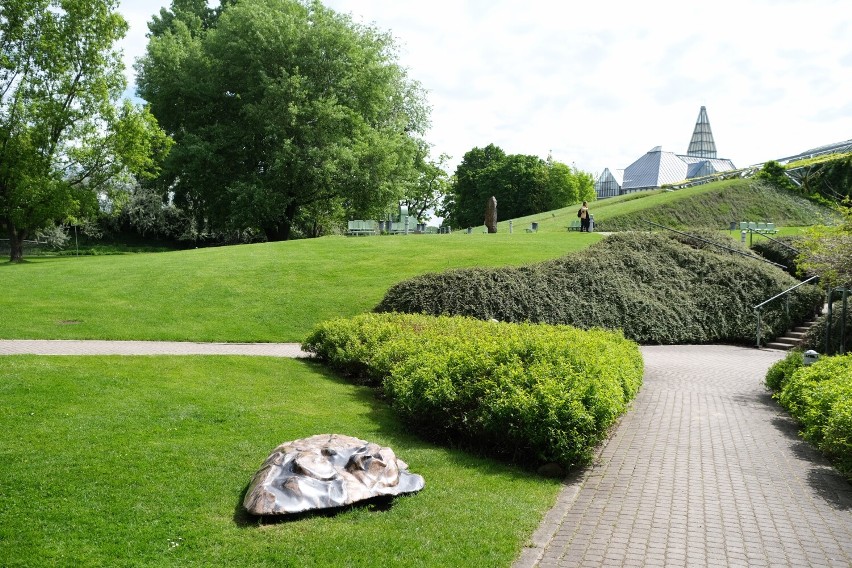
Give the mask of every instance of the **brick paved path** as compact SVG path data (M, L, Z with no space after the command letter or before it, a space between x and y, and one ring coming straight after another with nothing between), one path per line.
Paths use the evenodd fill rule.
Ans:
M852 566L852 486L830 468L820 455L796 436L797 428L761 385L766 369L784 353L727 346L654 346L641 348L646 364L645 382L632 407L600 451L594 464L567 482L557 501L514 566L518 567L681 566Z

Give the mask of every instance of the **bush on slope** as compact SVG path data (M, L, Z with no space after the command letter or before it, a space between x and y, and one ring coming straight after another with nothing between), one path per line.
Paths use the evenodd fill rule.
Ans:
M718 342L751 343L755 341L756 316L752 307L797 283L791 276L771 265L680 236L630 232L611 236L587 249L554 260L517 268L453 270L438 274L427 274L397 284L388 291L375 311L459 315L510 322L566 324L586 329L594 327L623 330L626 337L645 344L677 344ZM803 286L790 295L790 316L786 315L782 302L775 302L763 310L763 340L772 339L792 325L810 318L822 301L822 293L813 286Z

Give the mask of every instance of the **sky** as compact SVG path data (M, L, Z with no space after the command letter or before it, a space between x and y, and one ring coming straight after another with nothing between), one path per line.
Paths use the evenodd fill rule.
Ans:
M509 154L548 156L596 175L606 167L621 170L653 148L685 154L701 107L705 105L719 156L741 167L796 154L814 147L852 139L852 12L846 0L723 0L708 1L633 0L568 2L563 0L434 0L426 3L407 0L324 0L325 6L352 16L353 20L392 33L399 47L399 62L426 91L431 110L431 126L426 135L434 156L450 154L450 174L468 150L493 143ZM133 80L132 62L145 52L148 19L171 2L156 0L122 0L119 9L131 26L122 46L131 84Z

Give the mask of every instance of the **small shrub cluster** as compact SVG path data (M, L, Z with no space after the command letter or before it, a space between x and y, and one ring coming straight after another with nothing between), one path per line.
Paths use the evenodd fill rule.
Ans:
M774 240L764 239L755 240L751 248L755 252L768 260L787 267L787 272L793 275L797 274L796 259L799 253L797 245L800 245L802 238L797 236L785 236L776 238Z
M803 364L803 353L799 350L794 350L789 352L785 358L773 364L768 370L765 379L765 383L768 388L773 391L780 391L792 376Z
M341 319L320 323L302 345L330 366L363 384L379 387L392 406L413 429L432 439L450 441L508 459L529 464L555 462L567 468L588 461L594 448L640 388L644 365L637 345L619 333L599 329L584 331L572 327L486 322L466 318L397 314L365 314L349 319Z
M805 334L802 343L804 349L812 349L820 353L840 353L841 325L843 320L842 301L835 301L832 306L832 313L831 330L827 350L826 345L826 330L828 322L828 316L827 311L819 316ZM852 306L847 306L845 336L845 347L848 352L852 346Z
M375 311L470 316L476 319L572 325L584 329L595 327L622 329L626 337L644 344L675 344L725 342L752 344L755 340L756 320L754 306L799 282L776 267L690 238L652 233L627 232L611 236L586 249L555 260L522 267L454 270L438 274L427 274L397 284L388 291ZM772 339L796 324L811 318L822 301L822 294L815 286L801 286L790 297L789 317L780 301L769 304L762 312L762 340ZM724 246L739 246L729 239Z
M767 376L767 384L771 386L777 384L780 389L775 396L780 403L803 427L801 435L827 455L835 464L840 471L852 479L852 355L824 357L812 365L802 367L792 355L781 362L781 370L777 363ZM779 380L775 377L779 374L784 376Z

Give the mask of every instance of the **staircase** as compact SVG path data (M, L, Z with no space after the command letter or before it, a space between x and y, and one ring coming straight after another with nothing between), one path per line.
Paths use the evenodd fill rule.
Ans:
M806 322L801 325L796 327L789 331L783 336L777 338L773 341L766 344L764 348L788 351L800 345L807 331L814 325L815 321Z

